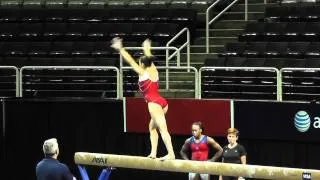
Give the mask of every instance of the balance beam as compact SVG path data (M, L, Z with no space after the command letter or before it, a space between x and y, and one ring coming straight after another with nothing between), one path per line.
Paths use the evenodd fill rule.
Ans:
M146 157L136 156L121 155L107 154L93 153L81 152L75 152L74 159L76 164L89 165L101 166L106 167L116 167L151 170L155 170L177 172L186 172L184 173L192 172L196 173L216 175L237 176L262 179L296 180L300 179L301 180L303 175L308 177L309 175L312 180L320 179L320 170L306 169L279 167L270 166L248 165L204 161L178 160L171 160L161 161L158 159L151 159Z

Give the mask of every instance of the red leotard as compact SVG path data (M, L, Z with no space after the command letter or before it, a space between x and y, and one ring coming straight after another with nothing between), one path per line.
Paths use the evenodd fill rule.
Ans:
M159 86L158 81L151 81L147 72L145 72L144 75L139 77L139 83L138 81L139 89L140 91L147 103L150 102L152 102L158 104L163 108L167 106L168 104L166 100L162 97L160 95L158 89Z
M207 136L204 136L199 143L196 142L194 137L191 137L190 141L190 145L192 154L192 160L200 161L204 161L208 160L208 155L209 149L208 145Z

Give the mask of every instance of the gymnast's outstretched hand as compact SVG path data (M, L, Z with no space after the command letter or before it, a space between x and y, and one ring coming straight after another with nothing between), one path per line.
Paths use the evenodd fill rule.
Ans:
M142 44L143 47L146 48L151 48L151 40L150 39L146 39Z
M152 56L151 51L151 40L150 39L146 39L142 44L143 50L145 55L148 56Z
M120 39L122 38L116 37L112 39L111 42L111 47L114 48L114 49L119 51L122 47L123 49L123 45L122 41L124 40Z

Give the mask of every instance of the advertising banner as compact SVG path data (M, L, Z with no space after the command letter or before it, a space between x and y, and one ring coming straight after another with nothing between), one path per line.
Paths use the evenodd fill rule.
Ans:
M234 117L235 127L240 130L241 137L259 139L291 140L296 141L320 141L320 105L311 103L284 102L238 101L234 101Z
M196 121L200 121L204 124L205 130L205 134L212 136L225 136L225 132L230 126L230 100L207 100L185 99L167 99L169 109L166 116L167 125L169 130L171 134L186 135L191 135L191 124ZM125 122L126 126L125 128L126 132L133 132L148 133L148 125L150 120L150 116L148 111L146 102L141 98L126 98L125 103Z

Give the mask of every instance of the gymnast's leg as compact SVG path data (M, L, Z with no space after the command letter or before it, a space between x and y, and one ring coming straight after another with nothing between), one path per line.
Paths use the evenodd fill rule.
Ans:
M157 127L155 122L152 118L149 123L150 140L151 142L151 153L147 156L150 158L154 158L152 159L156 158L157 152L158 140L158 136Z
M169 107L165 107L163 110L162 107L160 105L155 103L149 102L148 104L148 108L152 118L156 124L157 127L160 133L164 143L168 152L169 153L165 156L161 158L161 160L174 159L175 159L175 155L173 149L171 139L171 137L168 131L165 116L165 114L168 108Z
M201 180L210 180L210 175L208 174L199 174Z
M197 180L196 175L196 173L188 173L189 177L189 180Z

